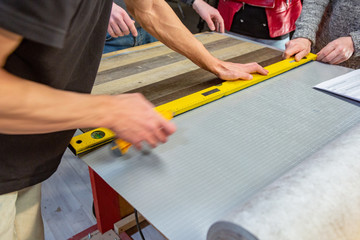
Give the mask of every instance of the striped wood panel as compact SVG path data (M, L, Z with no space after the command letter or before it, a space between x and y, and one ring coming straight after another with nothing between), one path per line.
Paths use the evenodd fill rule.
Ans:
M92 94L118 94L128 92L141 92L149 100L157 106L162 104L204 89L222 82L221 80L211 73L201 69L183 56L173 51L161 43L157 42L115 52L105 54L102 59ZM219 59L229 61L241 63L257 62L263 66L266 66L282 60L281 56L282 52L262 45L237 39L229 36L216 33L203 33L196 36L213 55Z

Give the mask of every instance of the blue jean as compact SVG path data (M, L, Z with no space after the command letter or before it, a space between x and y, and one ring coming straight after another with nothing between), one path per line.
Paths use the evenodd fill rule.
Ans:
M116 38L111 37L107 32L107 34L104 48L103 53L107 53L109 52L116 51L124 49L131 47L137 46L157 41L157 39L151 35L142 28L138 26L137 30L138 32L138 36L136 37L136 41L132 34L131 34Z
M243 35L237 34L237 36L240 36L247 39L264 44L270 46L274 47L281 50L285 50L285 44L290 40L288 36L287 38L280 40L264 39L256 38L252 37Z

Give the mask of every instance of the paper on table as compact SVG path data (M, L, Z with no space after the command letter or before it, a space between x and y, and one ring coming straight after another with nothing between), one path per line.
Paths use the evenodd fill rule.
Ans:
M313 87L319 89L320 89L334 93L343 96L347 97L360 102L360 69L358 69L340 76L321 83Z

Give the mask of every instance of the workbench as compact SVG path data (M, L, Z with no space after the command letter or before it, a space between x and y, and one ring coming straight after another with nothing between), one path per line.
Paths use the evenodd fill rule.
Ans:
M351 71L351 69L315 62L311 62L297 68L218 100L177 116L173 120L179 130L167 142L148 153L138 152L132 149L123 157L112 156L107 146L81 157L90 167L96 207L106 221L98 222L100 230L105 231L119 218L116 196L120 195L133 206L168 239L207 239L216 239L214 231L229 223L231 214L239 213L234 221L238 231L250 234L248 240L256 235L262 240L260 228L274 227L270 221L261 223L261 219L268 219L265 212L276 212L277 207L253 209L257 202L261 206L269 201L272 191L275 199L277 190L288 187L287 192L296 192L287 181L303 170L302 181L313 181L305 177L309 168L324 176L333 176L324 168L323 174L318 169L319 153L333 144L326 152L339 151L337 141L341 141L341 149L347 147L352 150L341 157L349 163L359 157L354 136L360 136L360 103L351 100L313 89L316 84ZM159 43L154 43L104 55L92 94L118 94L126 92L141 92L157 106L223 81L199 68L188 60ZM281 61L282 51L224 34L204 33L196 36L213 55L223 60L245 63L255 61L265 66ZM322 179L315 188L321 189L321 195L315 199L306 188L299 188L298 194L303 193L309 202L326 201L327 194L340 188L329 179ZM303 205L295 206L295 202L280 202L287 213L298 212ZM356 197L360 195L359 180L357 180L347 194ZM308 229L312 222L302 219L301 228ZM318 225L313 236L321 233L322 225ZM360 168L356 161L348 171ZM336 169L339 159L335 159L331 166ZM310 207L304 214L317 211ZM349 179L345 177L341 179L345 185ZM323 209L337 213L337 209ZM290 224L282 228L293 228ZM114 205L117 211L110 211ZM102 213L102 205L106 205ZM304 171L303 166L309 166Z

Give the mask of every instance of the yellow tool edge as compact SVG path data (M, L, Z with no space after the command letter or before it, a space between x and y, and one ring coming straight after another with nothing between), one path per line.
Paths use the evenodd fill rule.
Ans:
M273 77L313 60L316 60L316 54L309 53L306 57L297 62L292 58L286 59L265 67L269 72L269 74L265 76L257 74L253 74L253 79L251 80L227 81L219 85L213 86L200 91L161 105L155 108L158 112L172 112L174 116L178 115L203 105L221 98L222 97L233 93ZM104 128L98 128L79 135L72 138L69 146L72 151L77 155L88 151L111 141L115 138L115 134L111 130ZM104 137L100 139L95 139L90 135L97 131L101 131L105 133Z
M102 128L97 128L84 133L73 137L69 143L69 147L72 152L77 155L88 151L104 144L112 141L115 137L115 133L109 129L101 127ZM103 132L105 134L103 138L99 139L95 139L91 136L94 132L98 132L97 131Z

